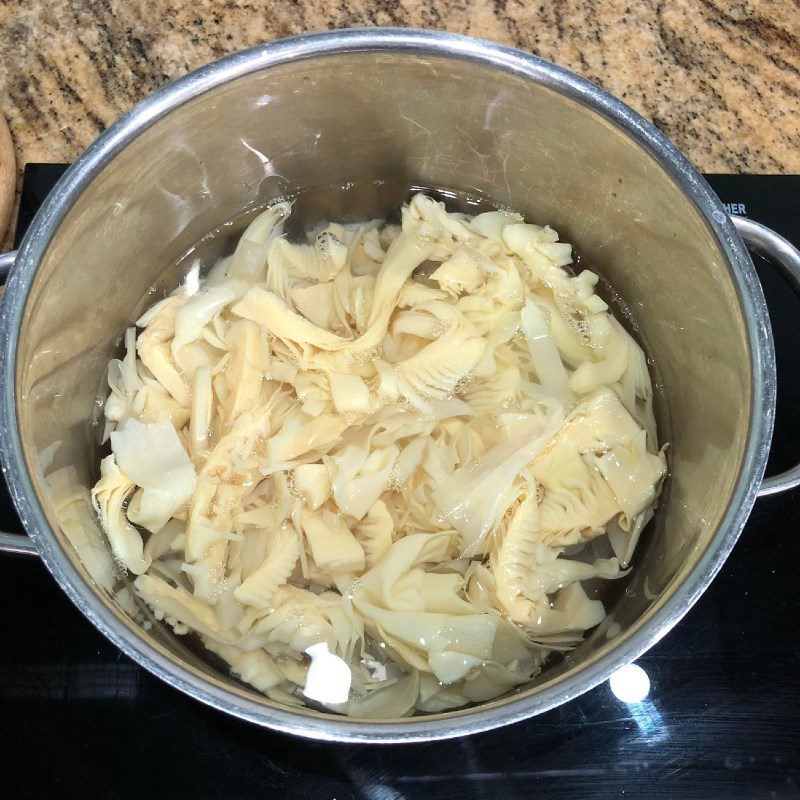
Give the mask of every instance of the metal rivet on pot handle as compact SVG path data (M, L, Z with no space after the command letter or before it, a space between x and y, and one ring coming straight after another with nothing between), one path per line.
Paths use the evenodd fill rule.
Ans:
M23 555L38 555L37 551L31 539L27 536L8 533L4 532L0 532L0 552L5 552ZM0 285L4 285L16 256L16 251L12 251L4 254L0 254Z
M788 240L764 225L746 217L731 216L733 223L750 251L768 258L778 266L800 297L800 251ZM776 475L764 478L759 493L759 497L780 493L800 485L800 463L790 469Z

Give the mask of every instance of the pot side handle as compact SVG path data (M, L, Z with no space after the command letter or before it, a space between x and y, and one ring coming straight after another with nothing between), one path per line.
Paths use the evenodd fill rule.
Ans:
M796 293L800 296L800 251L788 240L768 227L749 218L732 215L731 219L749 250L765 257L775 264L789 281ZM781 493L794 488L800 485L800 463L786 471L764 479L758 493L759 497Z
M5 552L20 555L34 556L38 554L34 544L28 536L4 532L0 531L0 552ZM16 251L0 254L0 286L4 286L14 262L16 255Z

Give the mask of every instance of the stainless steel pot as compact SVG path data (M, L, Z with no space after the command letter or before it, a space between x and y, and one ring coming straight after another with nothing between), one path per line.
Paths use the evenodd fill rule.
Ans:
M799 468L761 484L772 431L776 386L773 344L763 295L743 240L774 258L800 287L800 255L789 243L751 220L730 218L700 175L675 147L640 116L596 86L533 56L469 38L410 30L360 30L299 37L251 49L194 72L155 93L100 136L59 182L37 215L16 257L2 302L0 432L5 478L31 540L2 535L2 549L39 554L62 588L96 627L143 667L200 701L258 724L317 739L377 742L419 741L468 734L526 718L578 696L645 651L684 615L711 581L734 545L756 497L800 484ZM80 490L68 505L55 494L47 475L71 464L80 483L90 487L96 458L89 423L115 339L153 291L176 285L178 257L219 222L291 189L376 179L477 191L554 226L606 275L630 306L664 389L657 411L663 437L670 441L671 480L653 529L643 544L627 591L609 609L609 619L564 661L528 687L483 705L440 715L376 722L281 707L235 680L137 608L123 581L108 578L109 555Z

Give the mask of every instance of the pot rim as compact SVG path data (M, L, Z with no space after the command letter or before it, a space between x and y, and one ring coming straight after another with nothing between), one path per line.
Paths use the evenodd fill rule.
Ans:
M605 90L541 58L511 48L456 34L397 28L345 30L298 36L256 46L213 62L157 90L101 134L59 180L34 219L22 243L0 309L0 451L3 455L3 471L20 518L52 575L79 609L106 637L141 666L174 687L212 707L269 728L318 740L379 743L414 742L450 738L484 731L528 718L576 697L606 680L615 670L639 657L663 636L687 613L724 563L751 512L766 465L774 419L776 384L774 348L765 300L750 256L720 201L690 161L664 135L632 109ZM606 654L523 693L468 709L389 722L356 720L254 701L236 688L214 680L146 637L138 627L115 612L88 583L59 544L36 496L23 455L15 403L16 347L28 294L42 257L71 206L111 159L158 119L202 93L253 72L295 60L360 51L394 51L475 61L538 82L598 113L641 146L693 202L725 256L743 313L752 372L751 416L744 455L729 505L717 531L697 563L640 628L622 637Z

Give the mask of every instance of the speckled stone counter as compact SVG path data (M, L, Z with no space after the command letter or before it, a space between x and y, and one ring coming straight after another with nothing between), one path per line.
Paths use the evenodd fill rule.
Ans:
M618 95L662 129L706 172L800 172L800 7L796 0L628 0L404 0L268 0L264 3L217 0L9 0L0 6L0 108L9 121L20 167L29 161L71 161L110 123L160 84L223 55L274 38L325 28L389 25L435 28L483 37L531 51L583 75Z

